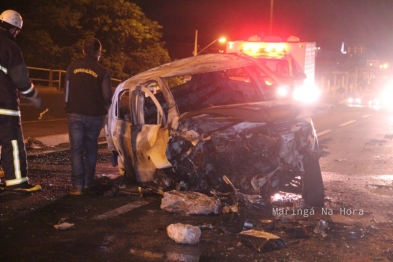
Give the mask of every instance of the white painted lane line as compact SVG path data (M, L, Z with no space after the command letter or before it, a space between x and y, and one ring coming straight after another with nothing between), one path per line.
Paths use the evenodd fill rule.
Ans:
M113 210L107 212L103 214L97 216L92 219L95 220L102 220L120 215L121 214L128 212L133 209L137 208L144 205L148 204L150 202L144 201L135 201L135 202L128 204Z
M342 126L340 127L348 125L352 123L356 122L356 120L351 120L349 121L341 124L338 126Z
M318 133L317 132L317 137L319 137L323 135L331 132L333 130L325 130L323 131L322 131Z
M360 116L363 118L365 118L371 116L371 114L367 114L367 115Z

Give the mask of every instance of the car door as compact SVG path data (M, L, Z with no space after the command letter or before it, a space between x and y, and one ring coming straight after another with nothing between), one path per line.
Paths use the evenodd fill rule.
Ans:
M133 155L134 159L133 163L138 182L143 183L148 183L154 181L154 175L157 169L170 167L171 165L166 156L166 150L169 139L169 134L168 129L166 126L166 118L162 107L152 92L145 85L139 85L130 89L131 126L131 142ZM156 112L156 123L146 123L145 106L145 101L149 98L153 101Z

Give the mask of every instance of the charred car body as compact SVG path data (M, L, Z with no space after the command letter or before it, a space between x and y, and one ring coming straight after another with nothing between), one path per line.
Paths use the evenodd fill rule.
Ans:
M175 61L152 69L131 77L116 88L105 127L108 146L113 154L113 164L118 166L123 177L142 186L163 190L177 189L204 192L216 191L223 192L228 187L224 180L229 179L236 188L244 194L259 195L270 200L270 196L279 191L299 193L309 205L323 205L324 191L319 162L317 137L310 116L326 109L323 105L302 105L288 97L282 97L277 90L284 88L271 71L253 58L230 54L208 54Z

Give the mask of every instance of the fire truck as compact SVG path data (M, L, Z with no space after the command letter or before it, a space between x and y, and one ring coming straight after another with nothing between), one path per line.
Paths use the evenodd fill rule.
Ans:
M282 41L279 37L268 37L262 40L258 36L254 36L245 41L228 41L226 47L226 53L240 53L254 57L259 60L279 77L285 81L293 92L293 98L304 101L313 100L318 96L318 90L315 86L315 66L316 46L316 42L300 42L299 38L291 35L286 41Z

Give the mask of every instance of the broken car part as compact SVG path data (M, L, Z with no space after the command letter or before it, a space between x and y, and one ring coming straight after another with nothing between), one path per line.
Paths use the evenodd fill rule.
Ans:
M255 230L249 230L241 232L240 231L239 235L244 243L250 245L255 248L258 252L265 252L280 249L286 247L286 244L280 237L267 232Z
M343 238L348 240L353 239L359 239L364 237L365 233L365 229L356 225L352 225L330 221L324 220L319 220L313 231L319 236L325 237L329 235L336 237Z

